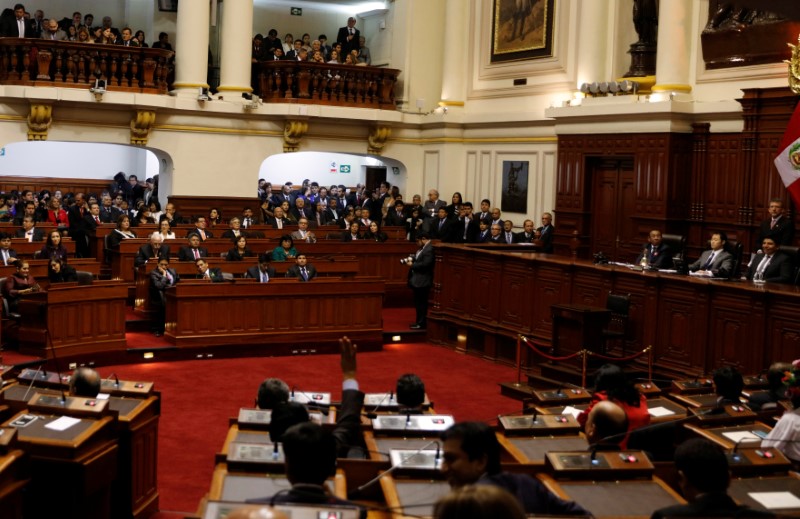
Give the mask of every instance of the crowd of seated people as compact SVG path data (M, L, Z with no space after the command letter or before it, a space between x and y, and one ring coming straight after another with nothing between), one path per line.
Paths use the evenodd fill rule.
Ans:
M13 9L5 9L0 16L0 37L17 37L36 38L60 41L70 41L91 44L97 43L137 47L149 47L143 30L134 31L130 28L126 27L121 30L113 26L113 19L109 16L103 16L100 25L94 25L94 15L89 13L83 15L78 11L73 12L71 16L61 15L54 15L48 18L42 10L37 8L32 16L25 8L24 4L15 4ZM161 31L157 42L153 43L152 47L173 51L167 33Z

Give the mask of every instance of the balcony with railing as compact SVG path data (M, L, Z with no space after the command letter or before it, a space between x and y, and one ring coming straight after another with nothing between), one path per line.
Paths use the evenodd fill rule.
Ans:
M48 86L76 88L91 88L97 79L104 80L108 90L162 94L168 94L168 79L173 68L171 51L157 49L36 39L0 38L0 85Z

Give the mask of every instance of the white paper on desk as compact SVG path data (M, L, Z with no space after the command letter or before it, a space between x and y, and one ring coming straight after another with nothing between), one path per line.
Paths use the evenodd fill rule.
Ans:
M106 393L99 393L96 398L98 400L108 400L111 395Z
M576 419L582 412L582 411L572 406L566 406L563 410L561 414L566 415L570 414L573 415Z
M656 406L658 407L649 408L648 411L651 416L656 417L661 417L665 416L674 415L675 413L667 408L660 406Z
M674 269L658 269L658 272L665 273L677 273L678 271Z
M776 492L751 492L748 495L767 509L790 509L800 508L800 498L787 491L780 491Z
M693 272L689 272L690 276L703 277L713 277L713 272L709 271L695 271Z
M45 429L46 428L58 431L63 431L79 423L80 423L80 419L69 417L67 416L63 416L45 425Z
M738 443L743 441L747 442L752 441L759 441L762 439L750 431L733 431L731 432L723 432L722 435L734 442Z

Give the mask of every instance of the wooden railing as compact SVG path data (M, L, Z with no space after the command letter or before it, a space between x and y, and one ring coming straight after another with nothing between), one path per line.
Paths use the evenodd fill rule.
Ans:
M0 38L0 84L10 85L55 86L77 88L91 88L97 78L107 81L106 89L134 92L168 94L167 78L173 67L171 51L157 49L34 39Z
M259 82L262 101L272 103L301 103L387 109L396 110L394 88L401 70L375 67L291 61L266 61L261 63Z

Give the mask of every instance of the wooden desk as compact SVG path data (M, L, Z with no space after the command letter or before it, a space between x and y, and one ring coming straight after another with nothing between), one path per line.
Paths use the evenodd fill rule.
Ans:
M652 344L656 371L672 377L688 378L709 373L723 365L733 365L742 373L758 373L776 359L790 359L800 357L800 287L768 283L758 286L749 282L726 281L655 272L637 272L621 266L601 265L570 257L520 252L506 252L465 245L436 244L437 264L448 268L436 268L427 332L430 341L498 361L515 364L517 335L522 334L547 347L552 341L552 305L571 304L603 307L609 290L631 294L627 351L641 351ZM525 352L522 359L523 368L541 363L541 357ZM579 362L558 364L579 373ZM600 341L592 339L586 346L599 352ZM644 371L647 365L646 355L634 362Z
M379 480L386 500L387 507L398 511L393 517L402 519L408 517L399 511L405 511L415 517L431 517L433 513L433 507L436 502L451 491L449 484L445 481L425 479L406 479L396 478L391 475L387 475Z
M78 423L63 431L54 431L44 426L61 417L56 415L42 415L26 427L17 429L20 448L26 452L30 458L32 479L29 491L31 502L36 503L38 517L87 518L105 519L111 516L111 485L117 475L117 448L114 429L114 417L108 416L96 419L80 418ZM2 425L7 426L23 413L20 413Z
M568 304L555 304L551 306L552 318L552 333L551 344L555 355L564 356L572 354L585 349L592 349L597 352L597 347L590 348L590 346L597 345L603 329L607 327L611 312L605 308L584 305Z
M338 339L345 334L365 349L380 348L382 344L382 300L384 296L384 283L379 280L354 278L346 280L319 278L306 283L288 279L278 279L266 284L256 283L212 283L200 281L182 282L167 290L166 328L165 335L168 341L180 348L228 345L249 346L262 353L275 350L297 351L312 352L324 350L338 350Z
M12 240L10 248L14 249L19 257L28 259L32 259L35 253L39 252L46 243L46 239L42 241L29 242L20 238L16 238ZM66 249L71 259L75 254L75 242L68 238L62 238L62 244Z
M59 360L65 361L68 357L113 351L124 351L126 347L125 330L125 300L127 296L127 286L122 283L97 281L91 285L81 286L71 284L53 285L47 291L29 294L20 301L19 311L22 316L19 332L20 353L50 358L54 354L47 339L47 330Z
M532 464L536 465L540 468L544 466L546 453L552 451L588 451L589 445L585 437L581 435L550 437L524 438L522 437L507 437L503 435L498 435L498 439L505 450L513 457L514 461L524 464Z
M1 428L0 441L0 513L4 518L13 519L23 519L23 491L30 481L30 477L24 452L17 447L16 428Z
M77 270L91 272L95 277L99 276L101 272L101 265L94 258L69 258L68 265ZM49 260L42 259L40 260L28 260L30 268L30 273L39 281L43 282L48 280L48 270ZM6 277L12 275L16 272L16 267L12 265L0 265L0 277Z
M800 499L800 476L793 472L786 476L772 477L744 478L732 478L728 491L729 495L738 503L759 510L768 510L763 505L750 496L751 493L776 492L787 492L793 495L796 499ZM769 509L769 511L780 515L785 514L790 514L795 515L800 513L800 507L795 508Z
M136 314L146 318L152 318L157 314L157 309L150 300L151 293L150 286L150 273L155 267L149 263L137 268L136 275L135 310ZM309 257L309 263L314 265L319 276L353 277L358 274L359 263L357 259L353 258L342 257L337 259L327 258L314 259ZM211 265L235 276L242 277L248 269L257 264L256 257L251 261L233 261L208 259ZM170 261L170 268L174 268L183 281L195 280L197 273L197 268L194 262L182 261ZM276 276L281 278L285 277L286 271L294 264L289 262L276 262L271 264L276 271Z

